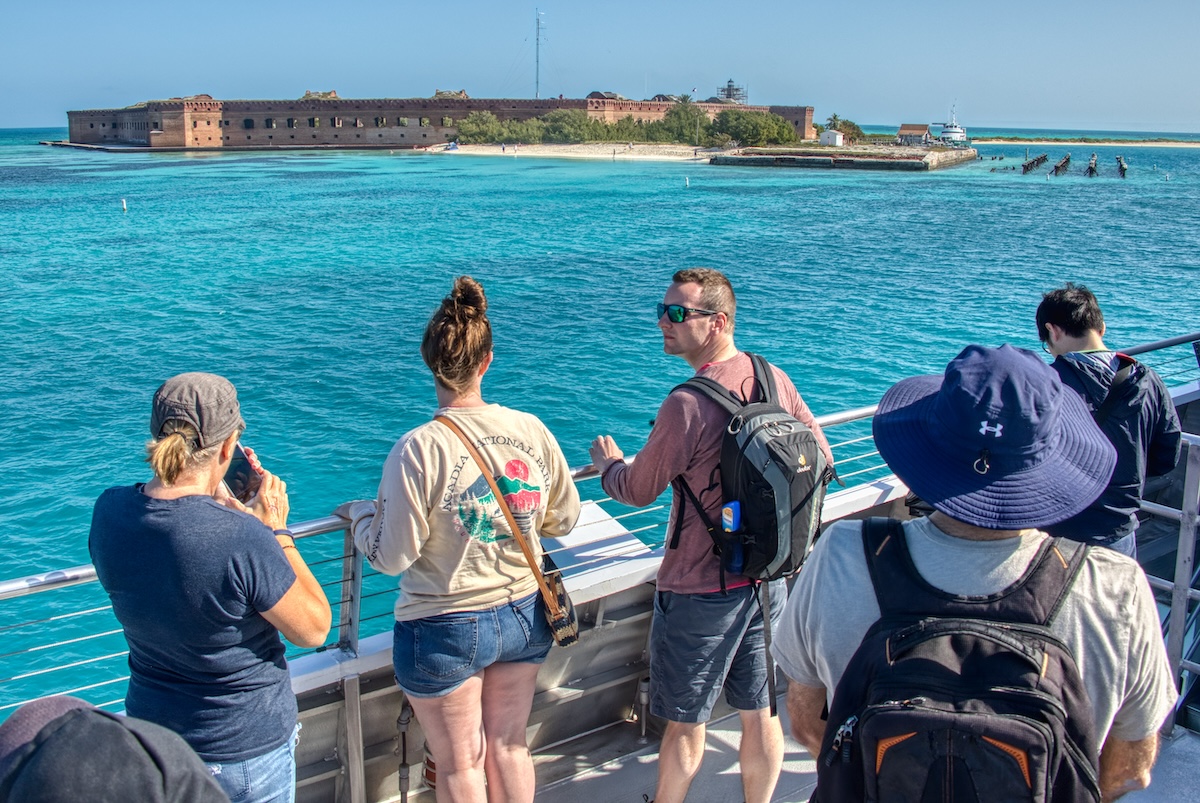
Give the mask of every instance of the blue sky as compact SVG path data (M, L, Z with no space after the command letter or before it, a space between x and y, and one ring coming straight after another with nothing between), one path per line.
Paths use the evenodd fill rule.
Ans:
M942 121L955 103L960 122L970 126L1200 132L1200 1L1148 0L1139 4L1109 0L1018 0L1006 4L795 1L762 5L696 0L686 3L535 0L544 17L540 94L579 97L598 88L636 98L687 91L706 98L729 78L748 88L750 103L812 105L819 121L834 113L865 125ZM304 91L336 89L342 97L420 97L441 89L465 89L472 97L533 97L535 3L500 0L430 3L290 0L179 2L12 2L0 14L0 127L66 126L66 109L122 106L149 99L203 93L222 99L299 97Z

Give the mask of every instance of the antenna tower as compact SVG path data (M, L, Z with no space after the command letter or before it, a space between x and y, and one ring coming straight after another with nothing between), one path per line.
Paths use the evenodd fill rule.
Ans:
M540 99L540 44L542 32L541 12L535 8L535 99Z

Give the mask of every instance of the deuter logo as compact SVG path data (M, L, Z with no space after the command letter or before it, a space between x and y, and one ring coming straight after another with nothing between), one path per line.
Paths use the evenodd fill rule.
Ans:
M1002 434L1003 424L1001 423L990 425L988 421L982 421L979 433L986 436L989 432L994 434L996 438L1000 438Z

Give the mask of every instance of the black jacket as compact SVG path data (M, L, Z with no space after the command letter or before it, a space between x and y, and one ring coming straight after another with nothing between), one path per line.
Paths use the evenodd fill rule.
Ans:
M1107 488L1091 506L1071 519L1045 528L1050 534L1093 543L1110 543L1134 531L1137 525L1136 513L1147 476L1159 476L1170 472L1179 460L1181 445L1180 425L1176 411L1164 383L1153 370L1135 361L1131 374L1116 391L1119 395L1101 429L1117 449L1117 461L1113 476ZM1052 365L1065 384L1079 393L1093 414L1106 399L1115 371L1080 354L1057 357ZM1122 363L1133 359L1122 356ZM1112 356L1110 351L1097 356Z

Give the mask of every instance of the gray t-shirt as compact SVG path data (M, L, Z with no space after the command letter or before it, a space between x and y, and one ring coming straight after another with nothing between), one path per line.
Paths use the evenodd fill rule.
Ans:
M1169 714L1177 696L1169 671L1153 594L1142 570L1132 559L1108 549L1093 549L1080 569L1080 573L1052 628L1073 653L1092 703L1100 745L1110 732L1119 740L1138 741L1153 734ZM836 522L821 538L796 581L771 651L788 678L801 685L826 688L829 699L866 631L878 620L880 613L864 555L859 521ZM946 535L925 518L905 522L904 531L915 565L925 581L949 593L979 595L995 593L1011 585L1023 574L1046 537L1045 533L993 541L971 541Z

